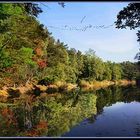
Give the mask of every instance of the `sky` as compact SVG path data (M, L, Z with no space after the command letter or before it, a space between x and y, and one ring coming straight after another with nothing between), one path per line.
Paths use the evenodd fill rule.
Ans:
M39 14L38 20L48 28L49 32L51 32L53 37L57 40L58 39L68 45L69 48L76 48L74 49L79 50L83 53L89 49L89 48L93 49L96 53L97 56L101 58L105 61L119 62L128 61L135 62L134 58L139 49L139 44L137 41L136 31L135 30L123 29L117 29L113 24L116 19L118 12L128 5L128 2L65 2L65 8L61 7L58 3L59 2L42 2L38 5L43 9L43 13ZM93 27L86 29L86 31L68 30L61 30L63 29L67 29L71 27L79 29L90 25ZM107 28L95 28L92 26L103 26L101 25L109 26L107 25L113 25ZM56 27L58 28L52 28L52 26ZM46 6L43 5L45 4Z

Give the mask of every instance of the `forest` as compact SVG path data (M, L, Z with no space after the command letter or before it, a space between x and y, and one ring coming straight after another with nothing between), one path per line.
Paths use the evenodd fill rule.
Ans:
M90 124L86 131L80 131L80 135L90 131L93 123L98 121L98 115L103 119L96 129L106 126L109 130L111 136L112 132L112 128L121 135L116 126L120 123L119 129L124 133L123 127L138 123L139 118L138 103L140 99L139 89L136 85L136 80L140 78L140 53L136 54L137 62L126 61L122 62L104 61L103 59L96 55L96 51L92 49L88 49L84 52L75 49L59 39L56 39L50 31L38 19L38 17L43 11L37 3L0 3L0 136L27 136L31 137L46 136L61 136L71 131L74 126L78 125L83 128L80 123L86 120L89 122L83 126ZM121 29L128 27L134 29L138 28L140 23L134 21L139 21L139 16L140 8L139 4L130 4L116 15L116 28ZM122 107L123 107L123 103L127 105L131 104L132 107L123 108L121 113L116 113L121 107L109 110L108 114L103 114L108 109L121 102ZM115 113L114 118L110 115L108 120L103 117ZM140 41L140 31L137 32L138 42ZM131 130L128 126L127 136L129 136ZM64 3L59 3L58 1L59 6L65 7ZM126 122L127 125L122 126L121 121ZM137 111L133 113L132 106L135 105L133 109ZM95 133L95 135L91 133L91 136L98 136ZM114 124L109 128L109 124ZM102 129L100 129L100 133L103 133ZM126 22L121 21L126 19ZM110 120L113 118L112 123ZM131 117L130 115L136 115ZM138 128L138 134L140 129Z
M43 79L47 84L51 84L59 81L69 83L78 83L82 80L89 81L101 81L105 80L112 81L116 81L121 79L132 80L136 79L139 75L139 66L135 63L127 61L128 62L117 63L108 61L104 62L101 58L97 56L94 50L90 49L83 53L79 50L76 50L73 48L68 47L68 45L58 39L56 40L46 27L37 20L37 16L43 11L37 4L27 3L1 3L0 6L0 43L0 86L3 87L4 85L9 86L16 86L23 85L28 82L39 82Z

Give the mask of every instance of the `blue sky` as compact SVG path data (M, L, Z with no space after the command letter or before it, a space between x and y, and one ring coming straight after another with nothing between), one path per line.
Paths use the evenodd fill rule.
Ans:
M127 29L120 30L115 28L115 26L112 26L109 28L104 29L100 28L99 29L93 28L87 29L86 31L66 30L62 30L60 29L66 25L70 27L82 28L87 25L98 26L103 25L107 26L113 24L116 19L116 16L121 9L124 7L129 3L123 2L68 2L65 3L65 8L63 8L56 2L41 2L48 6L49 7L45 7L43 4L39 4L43 10L44 12L39 15L38 20L42 23L47 27L48 27L49 32L51 32L55 39L59 39L66 44L68 44L68 47L73 48L74 48L83 52L83 53L89 49L90 48L96 51L96 55L103 59L105 61L109 60L110 61L115 62L130 61L135 62L134 58L136 53L138 52L139 46L138 42L135 40L137 40L136 31ZM58 29L49 27L52 26L59 27ZM86 16L83 21L81 24L81 21L84 16Z

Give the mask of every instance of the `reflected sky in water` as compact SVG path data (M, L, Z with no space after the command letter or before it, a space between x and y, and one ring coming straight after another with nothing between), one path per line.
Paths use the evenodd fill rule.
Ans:
M131 137L140 136L140 103L135 101L130 103L118 102L111 105L113 106L105 107L104 106L102 114L97 116L95 121L91 123L88 119L85 120L75 127L68 133L62 136L69 137L110 137Z

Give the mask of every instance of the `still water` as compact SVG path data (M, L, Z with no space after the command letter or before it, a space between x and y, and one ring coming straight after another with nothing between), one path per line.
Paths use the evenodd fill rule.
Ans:
M80 136L78 137L123 137L140 136L140 103L135 101L130 103L118 102L109 107L104 107L103 110L102 114L98 115L94 121L94 116L81 122L80 124L76 126L69 132L62 136L72 137L72 136L76 137Z
M24 103L28 101L27 97L23 97L19 99L10 99L5 102L1 102L0 107L0 123L0 132L1 130L0 136L24 136L63 137L140 137L140 89L136 87L113 87L113 86L105 89L101 89L97 91L84 91L82 90L74 91L71 93L61 93L51 94L36 98L30 104ZM10 116L11 115L11 119L7 120L6 116ZM9 120L12 122L8 124Z

